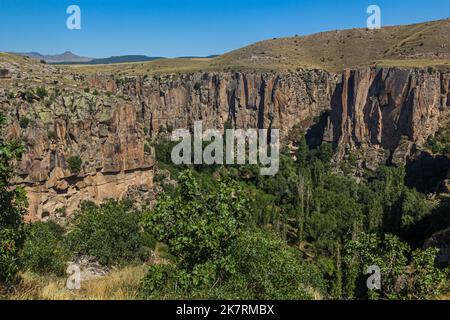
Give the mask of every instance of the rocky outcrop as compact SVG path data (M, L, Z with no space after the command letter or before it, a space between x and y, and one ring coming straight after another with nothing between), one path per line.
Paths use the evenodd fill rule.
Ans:
M205 127L222 129L228 120L239 128L280 128L285 135L295 125L309 119L310 124L313 118L329 107L329 102L339 77L318 70L291 72L281 74L263 73L201 73L144 77L116 78L103 75L84 76L60 73L56 68L41 79L33 73L20 73L15 78L24 80L23 86L19 83L0 94L1 110L9 116L10 124L5 133L8 139L20 139L26 142L26 151L17 165L18 177L15 182L25 187L29 198L30 220L45 219L69 215L76 210L81 202L89 200L99 203L108 198L120 198L132 194L138 198L143 198L135 192L150 193L152 188L154 154L149 146L151 138L161 131L190 127L194 121L202 120ZM71 159L81 159L80 168L71 168ZM62 78L71 85L62 85L52 77ZM37 90L44 85L47 93L38 95ZM46 67L38 64L39 71Z
M100 89L116 93L118 91L126 95L137 98L141 106L141 116L150 134L180 128L188 128L192 126L194 121L202 120L204 128L223 129L225 123L230 120L237 128L279 128L285 136L294 125L306 120L311 120L323 111L329 108L331 98L340 77L320 70L300 70L295 72L275 73L260 73L212 72L204 73L160 75L149 77L140 77L117 80L118 89L111 83L111 79L101 79L97 76L89 77L89 83Z
M431 236L424 244L424 248L428 248L432 247L440 249L437 255L437 263L445 267L450 266L450 228L447 228L436 233Z
M88 78L88 81L89 87L99 88L107 91L112 93L116 93L118 89L116 80L95 74L95 75L92 76Z
M339 148L338 158L342 159L348 150L361 150L369 168L387 160L390 154L390 160L395 163L405 163L417 147L422 146L430 135L434 134L440 126L443 117L447 117L450 109L450 88L449 83L450 73L442 73L437 71L421 69L377 68L368 68L357 70L346 70L342 76L342 82L337 88L331 107L330 119L326 133L327 140L335 143Z
M10 79L11 77L11 75L8 69L0 69L0 79Z
M89 256L83 255L85 256L78 256L68 263L69 267L73 268L80 271L80 279L81 283L87 281L107 276L112 270L107 266L100 264L95 257Z
M74 90L47 87L48 92L46 97L28 95L20 88L9 89L8 98L0 99L3 113L7 114L10 121L8 128L4 132L7 139L19 139L25 142L26 151L16 165L18 176L14 183L24 186L29 200L29 220L45 219L63 212L68 215L77 209L82 201L91 201L99 203L109 198L120 199L128 193L130 188L141 186L146 190L152 189L154 157L152 148L145 146L148 136L144 135L143 124L136 120L137 108L134 102L113 96L91 94Z

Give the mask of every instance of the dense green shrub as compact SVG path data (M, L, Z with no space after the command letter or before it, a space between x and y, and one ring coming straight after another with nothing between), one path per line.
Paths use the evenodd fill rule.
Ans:
M186 289L181 286L181 271L176 264L162 264L158 265L151 265L148 270L147 273L141 283L140 292L141 298L149 300L176 299L188 299ZM191 291L190 295L195 295L195 293Z
M243 231L248 224L248 213L250 202L247 195L236 182L227 179L212 186L210 190L202 192L190 171L184 171L179 178L179 185L171 197L165 195L160 200L155 210L144 215L144 226L151 232L157 235L159 240L167 244L170 253L176 257L175 264L151 267L142 283L141 292L143 298L152 299L176 299L180 298L199 299L228 299L232 298L253 299L305 299L312 298L311 292L319 288L322 293L324 286L322 279L316 271L302 263L296 249L291 248L274 234L257 230Z
M245 195L239 185L230 180L218 182L213 189L208 192L202 192L197 182L190 171L183 171L179 178L180 184L173 196L164 195L159 199L156 209L145 214L143 220L144 227L152 234L156 235L160 241L168 245L170 253L177 257L183 265L190 267L208 260L221 257L237 234L239 228L244 225L249 206L249 200Z
M431 149L433 153L437 154L441 154L445 155L450 156L450 129L446 128L445 128L438 131L435 136L430 138L427 142L427 146Z
M316 296L323 296L325 286L320 274L313 265L302 262L296 250L290 247L275 235L267 232L250 230L242 233L232 242L232 246L227 254L215 260L210 260L196 265L191 269L184 268L179 264L157 265L151 266L141 284L141 297L145 299L312 299Z
M433 248L412 250L407 243L401 242L399 238L393 235L386 235L383 240L373 234L360 233L359 238L346 242L344 260L346 267L346 295L351 298L392 299L430 299L439 293L445 279L445 272L437 268L435 264L437 249ZM369 291L365 283L367 268L373 265L379 266L381 273L382 284L380 290Z
M26 233L27 237L22 250L21 255L23 266L28 269L37 273L63 275L65 270L66 263L69 259L69 253L63 244L64 228L53 222L37 222L26 226Z
M172 150L174 146L178 144L178 142L166 141L165 141L158 143L155 147L155 151L156 157L158 162L166 164L172 164L171 155Z
M216 262L211 260L204 263L197 264L190 271L178 264L171 264L151 266L148 271L141 284L140 292L141 298L146 299L218 299L230 296L227 288L223 286L223 277L221 273L222 270ZM223 258L221 265L225 265ZM240 293L235 292L235 297ZM231 263L231 261L226 262Z
M75 213L74 218L67 237L67 242L68 246L73 253L79 255L88 255L96 257L100 263L107 265L125 263L140 258L146 259L149 255L149 250L146 246L152 244L142 231L139 225L140 218L140 214L132 211L131 201L123 201L119 202L111 200L100 206L90 203L84 203L79 211Z
M228 296L222 297L232 299L238 295L240 299L312 299L314 292L323 297L325 285L320 274L313 264L303 262L297 249L290 247L275 234L263 231L253 230L248 230L239 235L230 250L232 265L229 269L229 278L222 284Z
M25 99L28 103L32 103L34 99L34 93L30 90L32 89L27 89L25 93Z

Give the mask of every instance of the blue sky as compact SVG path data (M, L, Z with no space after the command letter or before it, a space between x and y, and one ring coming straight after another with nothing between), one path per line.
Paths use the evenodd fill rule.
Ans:
M223 53L261 40L297 34L302 35L329 30L359 27L365 27L367 17L366 10L370 4L377 4L382 8L382 25L405 24L446 18L450 17L450 0L371 0L317 0L313 1L293 0L122 0L0 0L0 51L12 51L21 52L36 51L46 54L60 53L68 50L78 54L93 57L103 57L115 55L136 54L171 57L192 55L203 56ZM81 9L81 30L70 30L66 28L67 6L77 4Z

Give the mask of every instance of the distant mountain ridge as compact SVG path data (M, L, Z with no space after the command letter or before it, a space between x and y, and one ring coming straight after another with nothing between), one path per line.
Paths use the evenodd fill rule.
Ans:
M79 56L69 51L65 52L61 54L49 55L44 55L40 53L36 52L17 53L15 53L23 56L27 56L33 59L40 60L42 60L48 63L82 63L90 61L94 60L92 59L94 58Z
M47 63L52 64L106 64L119 63L140 62L144 62L151 61L159 59L163 59L163 57L151 57L143 55L132 55L114 56L107 58L95 58L80 56L68 51L61 54L50 55L46 55L36 52L14 53L19 55L28 57L37 60L41 60Z
M78 62L76 61L72 62L68 62L56 63L59 64L87 64L91 65L102 64L125 63L136 62L146 62L155 60L160 59L166 59L163 57L151 57L143 55L125 55L123 56L114 56L107 58L103 58L93 59L89 61L83 62Z

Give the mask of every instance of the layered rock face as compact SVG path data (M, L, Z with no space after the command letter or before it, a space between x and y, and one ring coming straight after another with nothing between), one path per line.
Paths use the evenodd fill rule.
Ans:
M24 92L20 89L10 89L7 100L1 99L2 111L9 116L10 124L4 133L7 139L20 139L25 142L26 151L16 165L18 176L15 183L24 186L29 200L29 220L36 220L48 217L56 212L61 215L70 214L77 209L82 201L91 201L99 203L109 198L119 199L125 196L131 187L142 186L146 190L152 187L154 156L151 149L145 148L145 136L142 124L136 120L136 105L132 102L116 98L72 91L59 92L59 97L49 88L49 96L44 98L28 97L28 101L21 98ZM70 164L79 161L78 167Z
M326 140L334 142L339 148L338 158L344 158L346 151L359 150L362 157L365 158L366 166L370 168L379 164L390 156L394 163L405 163L408 157L412 155L415 149L423 145L429 136L434 134L447 121L450 108L450 73L443 73L435 71L422 69L374 68L368 68L357 70L348 70L343 73L341 83L337 88L331 104L330 118L326 134Z
M116 83L110 79L102 79L97 76L92 76L89 80L90 85L104 90L108 90L115 93L120 92L138 99L141 107L141 116L147 128L152 135L160 131L191 127L194 121L203 121L204 128L223 129L225 122L230 121L238 128L276 128L281 130L284 135L296 124L316 116L328 108L339 77L320 70L304 70L299 72L273 73L201 73L130 78Z
M10 125L4 133L8 139L22 139L26 145L26 151L17 165L18 177L16 183L25 186L28 195L30 207L29 220L35 220L45 218L61 211L70 214L77 209L80 203L87 200L99 203L108 198L121 198L138 188L146 192L152 188L154 156L149 141L160 132L180 128L189 128L196 120L202 120L205 128L222 129L227 121L232 121L237 128L279 128L284 135L295 125L308 119L311 124L313 118L329 107L329 102L339 77L317 70L279 74L261 73L201 73L115 79L106 75L85 76L74 74L68 75L53 67L37 66L46 70L47 74L42 78L33 73L14 74L20 72L20 68L11 67L16 84L0 93L1 110L10 118ZM75 158L81 160L79 171L74 172L69 163ZM43 86L48 92L39 96L36 92ZM64 80L70 84L57 83L56 77Z
M152 183L152 171L154 155L144 152L144 138L143 131L136 121L136 109L131 103L118 103L111 106L109 110L105 105L107 111L99 118L81 119L74 124L57 118L54 124L56 141L46 141L45 133L39 132L34 128L30 127L27 133L28 140L31 145L19 164L19 174L23 179L22 183L26 185L30 203L30 211L33 216L44 217L59 208L63 208L69 213L76 209L82 201L90 200L99 203L108 198L120 199L127 193L130 186L144 185L151 189ZM79 173L74 174L71 169L67 167L67 160L70 155L79 157L83 162Z

